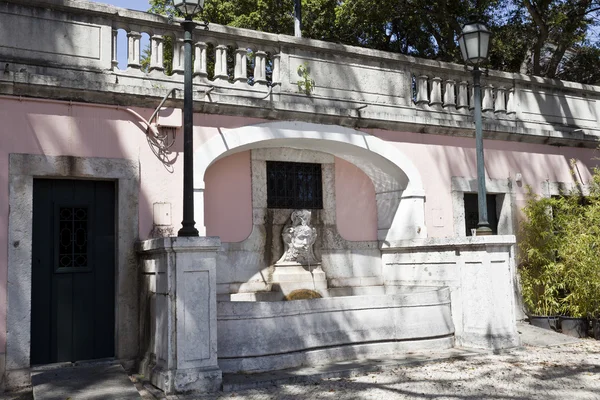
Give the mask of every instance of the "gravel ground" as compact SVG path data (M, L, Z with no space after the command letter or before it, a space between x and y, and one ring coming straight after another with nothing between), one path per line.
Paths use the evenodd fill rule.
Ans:
M403 366L384 372L367 374L352 378L322 380L315 383L280 385L275 387L214 395L178 396L168 396L169 399L250 399L255 400L278 399L462 399L559 399L563 400L600 399L600 341L589 339L572 344L550 347L526 347L496 354L484 355L427 364Z

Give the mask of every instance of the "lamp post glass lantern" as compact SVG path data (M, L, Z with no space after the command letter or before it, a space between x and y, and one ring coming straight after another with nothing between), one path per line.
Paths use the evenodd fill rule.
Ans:
M489 42L491 33L483 23L479 22L471 22L464 25L461 34L458 39L462 55L466 64L473 65L474 113L476 137L477 170L478 192L478 213L479 217L477 231L477 235L491 235L492 231L489 225L488 218L486 193L482 127L481 93L480 77L481 71L478 66L487 60L489 46Z
M184 121L183 128L184 134L183 167L183 214L182 227L178 232L178 236L199 236L199 232L195 227L194 213L193 170L193 89L192 76L193 72L192 57L192 38L196 23L192 21L193 17L201 11L204 4L204 0L173 0L173 5L185 16L185 20L181 24L185 32L184 39L184 102L183 113Z
M195 15L201 12L204 4L204 0L173 0L173 6L177 9L188 19L188 15L191 18Z

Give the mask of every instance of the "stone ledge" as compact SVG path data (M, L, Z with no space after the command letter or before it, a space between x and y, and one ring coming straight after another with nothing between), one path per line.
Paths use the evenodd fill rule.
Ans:
M181 251L190 252L201 252L218 251L220 248L221 242L219 237L167 237L163 238L158 238L137 242L135 246L136 252L141 253L149 253L174 252L176 253Z
M422 251L432 249L438 250L479 247L492 246L510 246L516 244L516 237L513 235L492 235L488 236L463 237L441 238L430 238L416 239L392 241L388 242L384 241L379 245L382 252L393 252L417 250Z

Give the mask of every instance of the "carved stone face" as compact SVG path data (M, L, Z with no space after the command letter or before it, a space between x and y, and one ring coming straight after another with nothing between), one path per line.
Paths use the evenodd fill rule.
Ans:
M300 225L295 228L292 234L292 239L291 246L295 249L300 253L306 253L316 238L316 235L311 227L304 225Z
M284 244L284 254L278 262L294 262L304 264L310 264L317 263L312 247L316 240L317 236L317 232L315 228L310 226L311 212L307 210L295 210L291 216L291 224L286 225L282 233L282 237Z

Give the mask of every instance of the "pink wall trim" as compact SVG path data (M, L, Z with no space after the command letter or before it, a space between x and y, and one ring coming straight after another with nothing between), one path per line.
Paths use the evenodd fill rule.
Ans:
M338 233L345 239L349 241L368 241L377 240L377 210L374 185L371 180L364 172L354 165L342 159L335 157L335 178L336 220Z
M244 151L226 157L217 161L208 168L205 175L205 219L207 236L220 236L222 242L239 242L245 240L250 234L252 230L252 202L251 179L251 151Z

